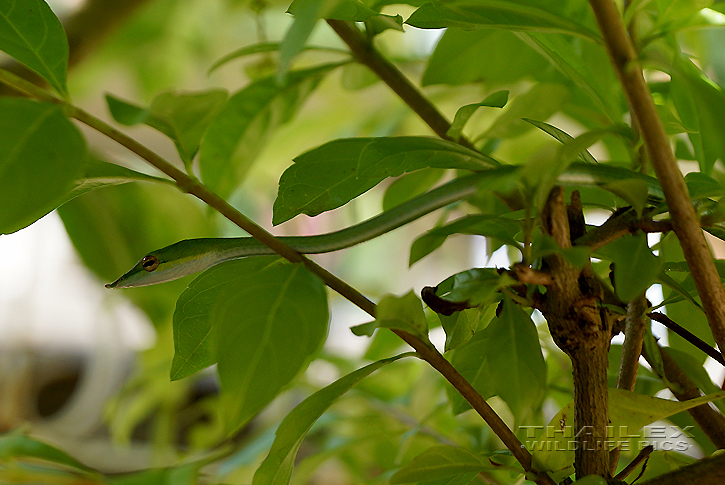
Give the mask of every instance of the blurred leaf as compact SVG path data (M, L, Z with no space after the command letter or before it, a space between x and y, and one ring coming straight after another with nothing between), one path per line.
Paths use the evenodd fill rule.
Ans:
M148 175L117 165L92 158L88 158L86 163L82 165L82 172L74 182L74 186L67 193L52 201L47 202L42 208L38 208L34 213L36 220L42 217L71 200L83 194L100 188L140 181L156 182L174 185L170 180Z
M725 187L716 180L710 176L700 172L690 172L685 176L685 180L691 198L695 199L717 197L721 197L725 196Z
M63 96L67 97L66 75L68 60L68 42L62 25L46 2L42 0L17 0L1 2L0 7L0 49L39 74Z
M488 27L519 31L559 32L581 36L596 41L600 38L598 33L585 25L571 20L572 16L563 16L559 13L546 10L551 5L528 2L481 0L475 3L462 0L454 0L449 2L435 1L426 3L417 10L407 19L406 23L415 27L425 29L435 29L453 27L468 29Z
M355 335L362 336L362 335L371 336L376 328L386 328L402 330L418 337L426 341L428 340L428 324L424 314L421 300L412 290L410 292L400 297L393 295L384 296L377 305L376 318L374 321L365 324L353 326L351 330Z
M218 373L222 391L220 405L228 431L236 430L269 404L293 378L306 368L313 355L321 346L327 334L329 314L324 283L299 264L272 264L260 270L253 258L225 262L215 276L226 282L223 291L219 293L209 316L218 357Z
M421 81L422 86L438 84L458 85L475 82L485 81L487 86L496 87L526 79L549 80L550 72L549 63L514 33L502 30L489 29L463 30L451 27L444 32L428 62ZM479 62L483 58L487 62ZM515 58L517 62L510 62Z
M585 60L572 44L572 40L562 35L544 35L533 33L523 34L522 39L527 40L565 76L582 89L594 102L604 115L614 122L619 121L618 111L613 104L613 95L602 86L602 79L592 73Z
M274 442L269 453L256 472L252 481L252 485L287 485L291 477L297 452L303 440L312 426L333 403L356 384L376 370L403 357L407 357L413 354L408 353L375 362L357 370L339 379L305 399L288 414L277 429Z
M575 139L571 135L556 127L547 123L525 118L521 118L525 121L533 125L551 136L563 144L565 144ZM590 154L588 150L583 150L577 155L581 160L588 163L598 163L596 159Z
M479 235L491 238L495 238L518 249L522 249L521 244L514 239L514 235L521 231L521 224L517 221L479 214L475 214L463 217L445 225L437 227L421 235L413 242L410 252L409 265L412 265L441 246L451 234L466 234Z
M362 22L374 17L382 15L356 0L294 0L288 11L295 16L294 22L286 33L279 49L280 53L280 61L277 76L277 83L282 84L288 82L287 76L290 65L295 56L304 49L305 44L319 19L330 19L353 22ZM390 17L398 22L403 20Z
M454 117L454 119L447 133L454 141L458 141L461 137L463 128L468 120L475 112L480 107L490 107L503 108L507 102L509 91L504 90L493 93L482 101L483 102L466 105L458 109Z
M507 404L515 416L517 424L527 420L540 405L545 395L546 375L546 364L543 357L535 325L523 309L509 300L504 300L502 311L486 328L475 334L471 340L457 349L451 361L456 368L474 387L485 399L498 394ZM470 406L457 394L453 399L454 412L460 413Z
M441 178L444 172L438 169L422 169L417 171L411 172L403 175L394 180L386 189L383 199L383 210L387 211L398 205L426 192Z
M284 86L278 86L273 76L256 81L232 96L210 124L201 142L200 153L200 165L202 178L206 185L222 197L227 197L237 188L254 161L277 128L292 119L306 99L315 89L324 76L341 64L329 64L309 69L291 72Z
M447 141L423 137L393 137L389 138L353 138L334 140L294 158L294 163L280 177L278 196L274 204L273 224L277 225L299 214L314 216L341 206L370 189L386 178L429 167L458 169L481 170L490 166L491 159L477 152Z
M73 244L86 266L102 280L112 281L132 267L143 255L156 248L163 247L175 241L192 237L209 237L215 235L201 205L168 186L140 184L124 184L88 193L63 205L58 211ZM182 280L146 287L115 290L135 303L144 310L155 325L167 324L175 301L188 280Z
M688 136L694 148L695 155L700 165L700 171L709 175L716 160L725 160L725 95L720 88L709 79L689 60L680 60L673 69L671 85L671 95L681 120L689 132Z
M523 134L533 128L522 118L547 119L557 112L561 110L569 94L569 90L564 86L560 84L539 83L534 85L526 92L517 96L510 100L505 110L498 116L484 136L495 138L512 138Z
M362 90L380 81L380 78L367 67L361 64L355 63L346 64L342 69L342 86L349 90Z
M476 473L486 470L491 470L497 468L487 458L461 447L446 445L440 445L431 447L415 457L408 463L396 471L390 478L390 484L421 482L453 477L471 472Z
M80 175L87 156L85 142L79 131L64 115L61 107L20 98L2 97L0 101L0 208L0 234L9 234L29 225L61 204Z
M198 483L197 478L199 470L205 463L202 461L196 462L188 463L173 467L161 468L153 468L136 472L114 476L107 479L110 485L194 485Z
M156 129L173 140L181 158L188 167L199 149L199 143L208 125L228 98L228 94L225 90L213 89L204 92L186 93L167 92L155 97L148 109L141 108L107 94L106 99L110 110L115 120L124 125L131 125L143 123Z
M16 429L0 436L0 463L16 458L33 458L43 460L75 469L93 475L97 474L97 472L72 457L62 450L31 437L24 433L22 429Z

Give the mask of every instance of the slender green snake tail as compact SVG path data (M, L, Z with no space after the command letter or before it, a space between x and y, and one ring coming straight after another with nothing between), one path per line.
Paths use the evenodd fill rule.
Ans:
M341 230L325 234L309 236L284 236L279 239L300 253L311 254L331 252L350 247L369 240L393 230L440 208L475 194L482 187L493 190L493 185L518 171L520 166L502 166L494 169L458 178L403 203L370 219ZM247 256L276 254L272 250L250 236L238 238L209 238L184 240L147 254L130 270L115 281L106 285L107 288L123 288L145 286L169 281L207 269L222 262ZM647 183L650 197L662 199L662 193L656 179L627 170L605 165L581 163L577 162L559 176L558 183L566 185L602 185L626 179L639 178Z

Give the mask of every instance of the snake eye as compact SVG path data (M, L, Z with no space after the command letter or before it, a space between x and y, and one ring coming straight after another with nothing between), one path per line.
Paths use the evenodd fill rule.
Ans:
M159 261L157 257L152 255L146 255L142 260L141 264L144 270L148 272L152 272L157 269L158 265L159 265Z

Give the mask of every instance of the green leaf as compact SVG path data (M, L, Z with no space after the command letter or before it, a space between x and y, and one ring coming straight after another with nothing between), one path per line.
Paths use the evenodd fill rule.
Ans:
M686 184L691 198L696 199L717 197L721 197L725 196L725 187L716 180L710 176L700 172L690 172L685 177Z
M219 111L229 95L225 90L215 89L202 92L190 93L181 93L169 92L158 95L147 109L141 108L107 94L106 99L110 110L115 120L124 125L131 125L143 123L156 129L173 140L181 158L188 167L198 150L201 139L209 123Z
M0 208L0 234L9 234L25 227L57 207L72 189L82 170L86 157L85 141L79 131L64 115L62 109L56 105L35 102L26 99L3 97L0 101Z
M499 162L481 153L452 142L435 138L423 137L385 137L372 139L363 149L359 156L357 171L357 175L362 178L395 177L407 172L429 167L437 168L473 170L484 170L499 166Z
M250 55L261 53L275 52L279 50L281 42L261 42L238 49L224 56L213 64L209 69L208 74L210 74L222 66L233 60ZM318 46L306 46L301 50L308 51L330 52L333 53L349 55L349 51L342 49L332 47Z
M427 341L428 329L428 325L420 298L412 291L400 297L393 295L387 295L382 298L377 306L376 317L375 321L352 327L351 329L354 334L360 336L364 335L371 336L373 332L376 328L386 328L402 330Z
M560 129L547 123L526 118L521 118L525 121L533 125L551 136L563 144L567 143L574 140L572 136ZM578 157L583 161L589 163L598 163L596 159L590 154L588 150L579 151Z
M576 35L595 41L599 41L599 35L592 29L584 24L572 20L567 16L560 15L560 12L553 12L545 9L551 5L541 5L536 2L524 2L493 0L480 0L474 3L463 0L456 0L447 2L439 1L428 2L415 11L405 22L417 28L432 29L455 27L465 29L483 28L485 27L519 31L557 32Z
M647 181L638 179L630 179L628 180L619 180L615 182L601 185L601 187L622 198L633 207L640 217L648 202L649 192L649 184Z
M277 128L292 119L306 99L312 93L324 76L341 64L329 64L318 67L291 72L284 87L277 84L272 76L254 82L232 96L210 124L201 142L200 153L200 165L202 178L209 187L222 197L227 197L237 188L254 161Z
M226 262L217 274L220 278L227 274L234 274L234 280L227 283L215 302L210 317L218 360L218 373L222 390L220 405L227 429L236 430L266 406L298 374L305 369L314 354L321 346L327 334L329 314L324 283L299 264L272 264L259 271L257 262L251 258Z
M451 126L447 132L447 135L457 142L461 137L463 128L468 120L475 112L480 107L490 107L503 108L507 102L509 91L503 90L492 94L479 103L469 104L459 108L455 115Z
M383 179L362 179L357 177L357 165L360 154L366 145L371 142L373 138L351 138L332 141L298 156L293 159L295 163L286 170L280 178L278 195L274 203L273 225L277 225L303 213L312 216L341 206L370 189Z
M278 196L274 204L273 224L277 225L301 214L312 216L340 207L373 187L386 178L429 167L440 168L480 170L490 167L491 159L477 152L447 141L423 137L393 137L389 138L354 138L334 140L294 158L294 163L280 177Z
M216 349L213 344L215 328L215 323L212 317L214 310L227 290L227 285L234 284L238 278L259 272L280 260L277 256L249 258L243 266L244 274L235 274L224 265L216 265L195 278L178 298L173 316L174 355L170 372L171 381L184 378L216 363L217 361Z
M476 214L463 217L443 226L437 227L420 236L413 242L410 252L409 265L412 265L441 246L451 234L466 234L479 235L491 238L495 238L518 249L522 250L521 244L514 239L514 235L521 231L521 225L518 221L480 214Z
M497 468L486 458L461 447L446 445L440 445L429 448L422 453L413 458L413 460L402 467L393 474L390 479L391 484L422 482L447 478L472 472L478 473L482 471Z
M514 281L509 277L501 274L494 268L474 268L456 274L447 278L437 286L436 295L452 302L466 302L471 306L477 306L491 303L496 298L495 296L500 288L510 285Z
M659 275L657 281L662 285L668 287L675 293L688 301L704 312L701 305L694 297L692 293L671 277L663 270ZM670 300L672 297L672 292L667 299Z
M681 402L657 398L615 388L609 388L609 426L614 436L608 436L608 447L613 448L647 425L693 407L725 397L725 391ZM574 430L574 405L573 400L559 411L551 420L541 436L537 438L532 454L534 469L542 471L562 471L566 473L574 463L574 445L576 430ZM553 476L555 481L558 476Z
M522 308L508 300L504 300L503 308L499 315L483 330L475 334L470 341L457 349L453 356L452 363L485 399L498 394L507 404L515 416L517 423L524 421L540 406L545 394L547 368L542 353L536 328L530 317ZM454 399L454 411L461 412L469 407L457 395Z
M660 272L661 264L659 257L653 255L647 244L646 234L640 234L625 236L607 245L609 256L614 263L614 282L617 295L621 300L627 302L640 295L650 286L655 283Z
M34 458L50 462L68 467L88 473L96 474L97 472L70 456L66 452L29 436L20 429L16 429L0 436L0 463L15 458Z
M378 361L357 370L339 379L305 399L288 414L279 426L276 432L275 440L268 455L255 473L252 485L287 485L291 477L297 452L304 438L312 426L335 401L356 384L376 370L390 363L413 354L407 353L390 358Z
M550 80L551 72L550 64L514 33L502 30L487 29L463 30L450 27L446 30L429 59L421 81L422 86L438 84L458 85L475 82L484 81L490 87L507 86L525 79ZM518 59L513 64L510 59ZM486 58L486 62L479 61Z
M681 120L686 128L691 131L688 136L693 146L695 154L700 166L700 171L706 174L710 173L717 159L725 160L725 95L720 87L710 80L689 60L680 60L672 71L671 94Z
M495 314L496 305L492 304L482 309L481 307L465 309L461 311L457 311L450 315L437 314L437 315L446 334L446 340L444 346L444 351L447 352L456 348L469 341L475 332L489 323Z
M61 23L46 2L42 0L8 0L0 3L0 49L39 74L63 96L67 96L66 76L68 59L68 42Z

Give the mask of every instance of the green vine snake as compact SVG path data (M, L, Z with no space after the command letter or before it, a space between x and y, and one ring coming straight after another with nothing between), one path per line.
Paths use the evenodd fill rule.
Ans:
M286 236L278 238L299 252L305 254L325 253L344 249L369 240L402 226L435 210L475 194L479 187L494 183L522 168L518 166L503 166L491 170L457 178L363 222L335 232L310 236ZM145 286L169 281L207 269L222 262L247 256L275 254L272 250L250 237L234 238L205 238L184 240L147 254L131 269L115 281L106 285L107 288L124 288ZM656 179L614 166L575 162L557 178L557 183L565 185L599 186L623 180L635 178L646 182L650 198L663 199L661 188Z

